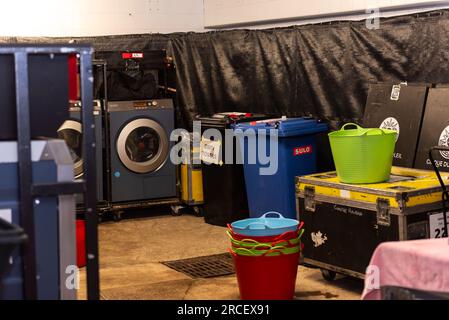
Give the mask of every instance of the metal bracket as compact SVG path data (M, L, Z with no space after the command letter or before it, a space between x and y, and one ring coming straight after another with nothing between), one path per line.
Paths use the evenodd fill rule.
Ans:
M407 203L409 200L409 196L407 192L401 193L403 192L401 192L396 195L396 200L398 203L399 208L402 212L406 207Z
M74 182L64 182L54 183L35 184L32 190L32 196L48 196L67 195L80 194L85 191L85 181L76 181Z
M305 210L311 212L315 212L316 208L315 195L315 189L314 187L306 186L304 190L304 196Z
M376 204L377 210L377 224L383 226L390 226L391 224L390 209L390 203L388 199L384 199L380 198L377 201L377 206Z
M401 86L406 86L408 85L407 82L401 82L401 83L397 85L393 85L392 87L391 96L390 94L390 99L394 101L398 101L400 97Z

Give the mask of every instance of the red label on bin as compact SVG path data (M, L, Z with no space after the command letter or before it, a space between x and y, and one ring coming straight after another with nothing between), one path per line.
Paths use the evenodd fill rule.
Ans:
M144 54L140 52L135 52L133 53L127 52L123 53L122 54L122 58L125 59L140 59L144 58Z
M294 148L293 151L293 155L295 156L299 156L307 154L311 154L313 152L313 148L312 145L307 145L309 146L305 146Z

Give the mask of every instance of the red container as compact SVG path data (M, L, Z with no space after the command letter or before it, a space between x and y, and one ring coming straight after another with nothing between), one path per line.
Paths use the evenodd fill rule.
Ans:
M231 252L233 257L239 286L240 294L242 300L292 300L295 293L296 278L300 253L288 255L270 256L271 257L263 256L256 257L250 256L241 256Z
M297 231L292 231L284 233L284 234L272 236L253 236L241 235L234 232L230 224L228 224L228 229L230 232L233 238L238 241L241 241L245 239L251 239L261 243L273 243L281 241L290 240L297 238L301 229L303 228L304 222L301 222L298 227Z
M78 83L79 83L78 61L78 59L76 55L69 55L68 60L68 67L69 73L68 71L69 79L69 100L77 100L80 98L79 95L79 87Z
M77 266L80 268L86 266L86 256L85 235L85 221L83 220L77 220L76 223L76 238L77 260Z

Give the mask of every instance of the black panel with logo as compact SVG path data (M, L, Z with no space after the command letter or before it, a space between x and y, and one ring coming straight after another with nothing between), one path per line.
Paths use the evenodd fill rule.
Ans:
M430 89L427 101L426 111L424 117L419 144L417 152L415 168L433 170L428 154L430 148L434 146L449 146L449 118L448 114L449 108L449 87L445 86L442 86ZM449 152L440 151L433 154L437 167L443 171L449 171Z
M393 165L404 167L413 167L415 160L416 151L429 87L427 84L404 84L379 83L370 85L363 123L363 127L379 127L387 129L391 129L399 132L394 157Z
M95 58L107 61L107 89L109 101L125 101L153 99L157 97L162 97L160 94L160 87L167 87L166 71L169 65L167 61L166 51L162 50L156 51L150 51L133 52L103 51L96 52ZM96 77L94 97L99 97L104 90L104 85L101 77Z

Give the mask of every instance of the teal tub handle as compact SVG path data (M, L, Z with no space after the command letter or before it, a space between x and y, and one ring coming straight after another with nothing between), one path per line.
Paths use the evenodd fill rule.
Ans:
M262 218L266 218L266 216L270 214L274 214L278 216L277 218L281 219L285 219L283 215L280 213L275 211L271 211L266 213L262 216L260 217Z
M244 229L255 230L260 230L271 229L270 227L263 223L255 222L247 225Z

